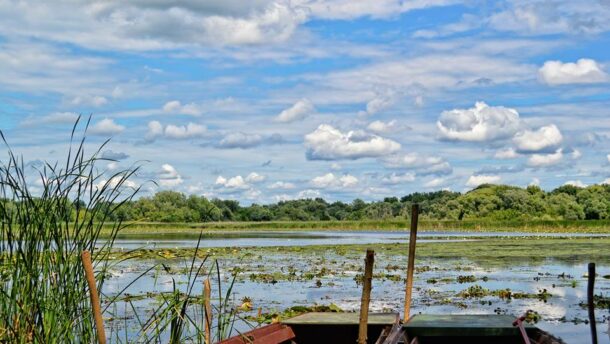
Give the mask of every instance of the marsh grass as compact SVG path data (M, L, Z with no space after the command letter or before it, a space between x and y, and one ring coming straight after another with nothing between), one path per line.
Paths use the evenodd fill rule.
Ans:
M86 154L86 133L91 118L82 125L80 117L73 126L66 160L61 163L45 163L41 167L33 168L14 152L0 130L0 137L7 150L7 158L0 159L0 343L93 343L97 341L86 280L80 257L83 250L91 251L97 286L104 308L104 316L112 315L118 307L117 301L130 285L159 267L155 264L147 269L121 291L113 296L104 294L104 284L114 265L130 258L130 251L117 259L111 250L118 233L125 227L123 223L107 221L115 211L138 194L139 188L127 181L139 171L139 165L112 173L97 167L112 160L101 158L101 153L108 141L103 142L90 156ZM152 312L151 318L145 321L132 302L125 303L133 310L140 328L134 337L126 327L119 333L111 332L110 339L115 342L180 343L184 342L203 343L206 314L204 308L197 309L197 298L193 293L200 278L216 272L219 303L215 310L217 321L216 338L220 340L231 334L236 313L229 301L235 277L224 295L221 290L220 270L217 262L210 265L206 256L199 260L199 243L191 258L186 290L181 290L173 278L173 291L162 295L162 301ZM83 129L83 137L75 141L75 133ZM112 330L112 325L105 325Z
M0 284L0 342L39 342L93 342L95 338L84 271L79 259L81 251L86 250L92 252L98 289L102 291L109 262L106 258L123 223L117 222L106 228L106 236L104 240L99 239L102 228L108 216L125 202L130 200L139 189L126 187L126 181L138 171L138 167L116 172L105 183L103 171L98 171L96 165L101 160L100 153L108 141L104 142L91 156L85 154L85 137L74 143L75 133L79 126L80 118L73 127L67 157L64 163L45 164L32 174L24 160L13 152L2 131L0 135L8 151L8 158L0 163L0 266L2 277Z

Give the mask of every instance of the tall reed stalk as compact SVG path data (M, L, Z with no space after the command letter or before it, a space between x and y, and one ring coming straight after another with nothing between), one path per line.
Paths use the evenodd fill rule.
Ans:
M99 236L104 224L113 212L137 193L138 189L128 187L127 181L138 171L138 167L120 171L108 176L106 171L97 169L102 158L100 153L108 141L104 142L90 156L85 153L85 135L75 142L75 133L82 128L78 120L74 125L70 138L70 146L64 163L48 163L36 170L35 177L41 186L34 183L28 166L22 157L15 154L0 130L0 136L7 149L7 158L0 161L0 342L27 343L63 343L68 342L95 343L95 334L84 271L79 257L83 250L91 251L95 267L98 290L102 290L109 264L107 258L117 233L122 226L120 222L112 224L108 236L100 241ZM84 127L85 134L89 124L88 120Z

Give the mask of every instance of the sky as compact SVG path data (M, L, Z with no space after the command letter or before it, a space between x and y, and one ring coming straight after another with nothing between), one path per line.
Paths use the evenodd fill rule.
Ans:
M142 187L142 196L164 189L249 203L268 203L292 199L322 197L330 201L375 200L417 192L448 190L465 192L485 182L524 186L535 184L547 190L566 184L582 186L610 182L610 1L546 0L542 1L362 0L250 0L167 1L157 0L109 1L0 1L0 128L14 151L23 156L34 177L41 161L64 161L72 126L78 115L92 116L86 136L89 153L110 137L111 141L103 150L99 171L106 176L139 163L143 170L129 184Z

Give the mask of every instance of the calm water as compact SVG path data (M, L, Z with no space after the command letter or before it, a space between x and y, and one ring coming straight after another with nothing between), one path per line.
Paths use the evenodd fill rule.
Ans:
M203 236L200 247L210 248L215 247L260 247L283 246L330 245L401 243L408 242L409 232L351 231L318 231L296 232L256 232L224 233L208 233ZM428 242L454 240L475 240L479 238L506 237L547 237L551 238L572 237L610 237L610 234L564 233L533 233L511 232L459 232L437 231L426 231L418 233L418 242ZM169 237L161 236L147 237L143 235L135 238L117 239L114 247L127 250L145 247L150 248L191 248L196 246L197 238L192 236L186 237Z
M578 304L586 299L586 262L567 263L555 261L551 257L543 263L516 262L508 267L487 266L463 259L418 259L415 265L420 268L416 275L412 313L493 314L497 313L519 315L530 309L538 312L543 319L537 326L562 337L567 343L590 343L589 325L582 323L588 312ZM355 252L340 255L331 250L325 253L308 254L306 249L302 255L269 249L270 255L241 258L237 257L222 259L223 283L228 284L230 268L239 267L241 271L234 288L233 303L238 306L243 297L251 298L255 310L243 313L254 315L259 307L265 312L279 312L294 305L335 304L347 311L357 311L360 303L361 288L354 279L362 265L363 254ZM380 245L386 243L405 242L406 232L275 232L265 233L257 232L235 235L216 234L204 237L202 247L237 247L249 247L365 244ZM171 272L159 271L150 272L130 286L126 292L132 295L142 295L148 292L170 292L173 287L172 278L178 282L178 288L185 289L187 263L180 260L149 259L123 262L113 268L111 277L103 288L109 296L119 291L154 263L164 262ZM375 265L375 275L371 306L372 311L401 311L404 297L403 269L395 267L407 265L405 256L377 254ZM566 236L583 236L579 234L424 232L418 235L418 241L473 240L489 237ZM490 290L510 288L514 292L537 293L545 288L552 296L545 301L534 298L502 300L494 296L466 299L456 295L474 284ZM197 239L156 239L152 241L144 239L130 240L120 239L114 247L128 249L141 247L172 248L195 247ZM610 343L608 332L608 310L597 309L599 343ZM136 312L143 315L150 314L151 305L159 304L154 298L146 297L133 302ZM137 328L132 311L119 302L114 314L127 316L126 328ZM299 275L319 272L322 267L328 270L318 278L301 278L291 281L281 278L290 270ZM610 280L599 277L596 282L596 293L608 296L610 292ZM269 283L255 278L263 274L280 276L276 283ZM457 276L475 276L475 282L457 283ZM598 266L599 276L610 275L610 266ZM194 294L201 295L201 280L195 284ZM126 326L118 322L112 326L120 331Z

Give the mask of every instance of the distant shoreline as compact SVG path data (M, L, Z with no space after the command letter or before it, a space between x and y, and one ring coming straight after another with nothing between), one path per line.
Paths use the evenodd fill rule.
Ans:
M280 221L258 222L215 222L193 223L130 222L122 224L123 228L119 234L123 236L149 234L163 235L198 234L201 230L217 232L268 231L309 231L313 230L320 231L330 230L337 231L362 231L371 230L394 231L407 231L410 225L408 220L370 220L368 221ZM445 231L494 232L508 231L518 232L565 233L569 232L592 233L610 233L610 220L556 220L502 221L480 220L447 221L431 220L421 220L418 229L422 231L441 230ZM102 234L109 232L111 224L105 224Z

